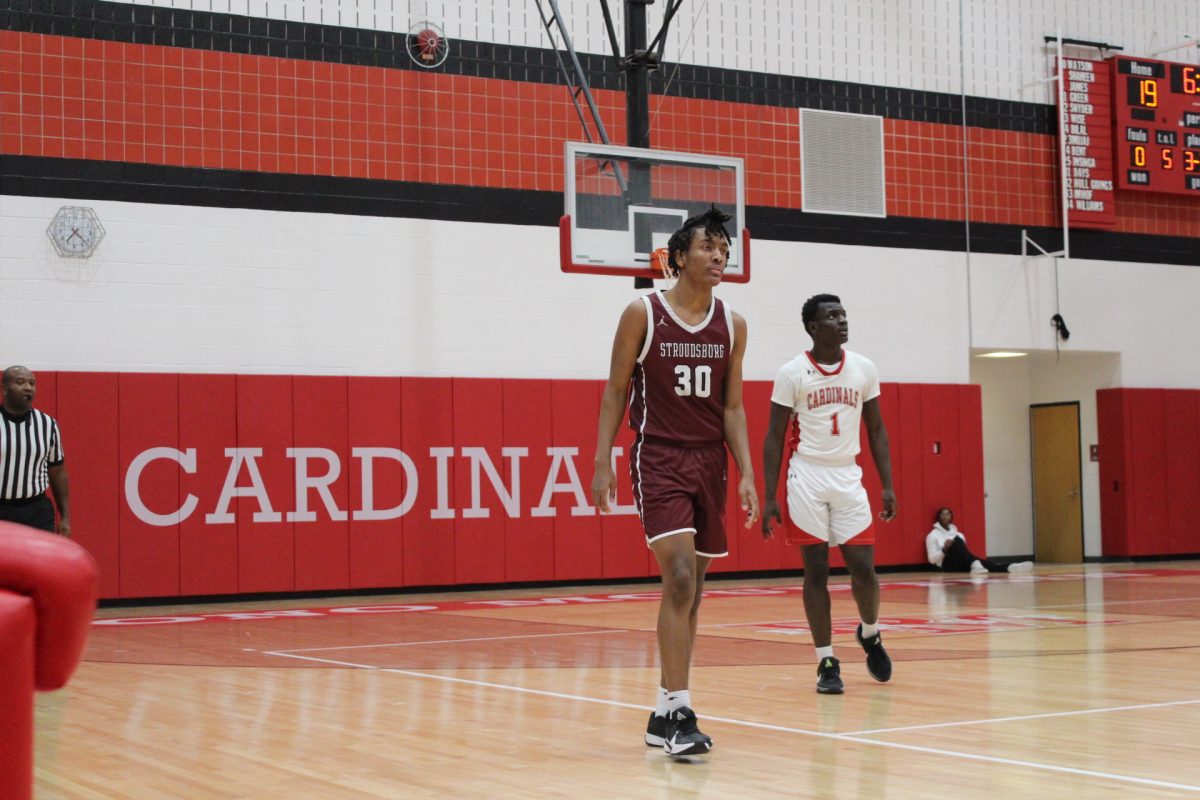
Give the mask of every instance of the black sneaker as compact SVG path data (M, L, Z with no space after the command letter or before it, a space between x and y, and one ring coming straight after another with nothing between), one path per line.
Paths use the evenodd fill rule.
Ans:
M862 635L862 627L861 622L856 630L856 639L866 653L866 662L869 673L876 680L880 682L886 682L892 677L892 662L882 644L881 632L877 632L874 636L865 639Z
M665 719L664 743L663 747L667 755L676 756L702 755L710 752L712 748L712 739L698 730L696 715L689 707L682 707L670 712Z
M840 663L837 658L830 656L822 659L818 666L817 692L824 694L842 694L844 690L844 685L840 677Z
M652 711L647 726L645 736L645 742L647 746L661 748L665 746L666 722L666 717L658 715Z

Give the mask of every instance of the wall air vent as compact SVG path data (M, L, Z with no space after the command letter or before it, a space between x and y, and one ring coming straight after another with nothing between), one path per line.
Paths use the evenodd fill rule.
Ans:
M880 217L886 217L886 201L882 117L805 109L801 109L801 151L803 211L808 212Z

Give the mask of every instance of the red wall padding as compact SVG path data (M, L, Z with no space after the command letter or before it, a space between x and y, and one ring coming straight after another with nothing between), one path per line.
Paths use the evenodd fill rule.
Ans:
M637 515L601 515L602 565L601 578L642 577L658 573L654 557L645 542ZM618 431L613 450L620 449L615 471L619 482L616 505L627 509L633 506L632 486L629 474L629 462L634 435L624 422ZM579 421L586 437L581 442L594 460L599 408L603 391L603 382L595 382L588 393L593 397L593 413L590 418L582 417ZM590 484L591 470L589 465L581 478Z
M627 462L633 437L624 424L616 442L619 514L598 515L589 502L601 381L216 375L41 373L39 403L62 427L72 485L74 534L100 563L104 598L160 597L364 588L633 578L658 572L633 509ZM923 539L937 506L950 505L980 543L984 542L980 394L977 386L884 384L880 403L889 432L900 516L877 527L877 559L881 565L923 564ZM1197 517L1195 496L1167 500L1169 482L1196 471L1197 400L1193 394L1159 392L1155 403L1193 421L1191 438L1171 440L1160 486L1135 484L1147 498L1163 494L1160 549L1197 546L1194 527L1180 520ZM735 494L737 473L731 460L727 524L731 554L713 569L743 572L800 568L799 550L785 545L782 533L764 542L757 524L747 531ZM757 475L769 412L770 381L744 385L751 453ZM864 432L864 479L877 512L880 487ZM305 450L306 518L297 509L297 459ZM373 448L370 488L364 486L363 450ZM503 454L506 447L525 450L515 461ZM507 509L500 494L514 498Z
M239 592L269 592L292 591L296 589L296 546L293 523L287 520L286 511L292 509L295 486L291 461L283 456L294 441L293 376L261 375L240 375L236 377L237 391L237 448L253 453L261 451L255 462L246 461L237 465L237 486L265 492L266 504L260 502L260 496L234 496L229 505L236 517ZM201 507L213 505L212 498L206 504L202 498ZM256 462L257 476L249 466Z
M113 373L58 373L56 392L56 417L62 434L67 470L70 477L70 508L73 539L87 549L101 567L99 596L103 598L130 596L122 592L120 548L120 522L123 478L126 465L120 463L118 426L119 422L118 375ZM209 413L219 413L209 406Z
M484 482L481 502L488 507L490 516L486 521L494 531L499 527L504 536L497 542L503 549L503 559L493 550L490 558L501 563L505 571L504 580L511 582L552 580L556 578L558 559L555 524L558 516L567 510L560 506L554 516L532 516L530 511L540 503L543 489L541 478L552 463L547 451L557 438L557 420L553 412L553 382L549 380L506 380L501 381L502 415L499 426L503 446L527 448L529 454L516 460L503 457L500 448L488 448L496 470L504 479L507 490L519 503L519 516L514 518L490 498L490 482ZM589 572L585 565L572 570L571 543L563 541L564 580ZM512 464L517 464L516 473L520 477L519 493L514 485Z
M351 459L348 435L348 379L344 377L297 377L293 382L293 446L328 451L310 455L305 460L305 474L314 479L329 478L335 471L338 477L324 488L333 502L334 513L327 507L328 501L315 486L305 492L307 513L317 515L314 520L307 522L296 520L293 526L295 549L295 589L299 592L350 587L349 511L348 502L349 479L346 473L356 465ZM334 521L333 513L345 518Z
M731 457L728 474L730 489L730 499L727 507L726 530L731 546L737 548L739 570L748 572L784 569L784 553L795 550L798 559L798 549L785 547L783 530L773 522L775 531L771 540L763 541L760 520L749 529L745 528L745 515L737 501L736 492L738 473ZM751 456L759 487L760 503L765 502L762 457L762 447L769 423L772 381L756 381L743 383L743 400L747 418ZM782 510L786 513L786 458L784 458L777 484L778 501Z
M1113 557L1200 554L1200 390L1106 389L1097 392L1100 464L1100 489L1103 555Z
M1126 398L1125 389L1104 389L1097 391L1097 413L1102 552L1106 555L1128 555L1129 549L1125 476L1125 456L1128 432L1124 422Z
M1200 391L1180 390L1163 390L1164 416L1170 427L1165 443L1167 542L1167 553L1200 553L1200 454Z
M452 473L456 499L455 538L455 582L461 584L497 583L505 581L505 521L491 482L483 468L479 468L479 506L488 508L489 518L469 517L469 509L473 505L471 459L463 455L462 448L484 447L500 473L505 467L502 455L504 410L502 404L502 381L493 379L456 379L452 381L453 407L451 439L455 448Z
M180 470L177 508L183 508L189 496L196 498L196 512L179 522L179 541L180 593L184 595L222 595L240 592L238 573L238 527L230 524L209 524L204 520L222 489L228 463L224 450L237 443L237 380L234 375L179 375L179 394L178 409L180 449L193 448L196 454L196 469L192 474ZM123 474L128 471L127 463L122 463ZM173 509L163 508L158 513L165 513Z
M348 383L348 434L352 446L362 448L387 448L391 451L403 451L398 445L403 441L401 391L401 378L351 377ZM396 587L405 584L403 568L405 559L403 544L404 516L388 519L352 519L349 528L349 561L350 587L355 588ZM371 457L371 508L379 510L397 509L402 504L409 488L405 466L397 457ZM364 509L362 461L352 459L346 466L351 509Z
M954 510L957 517L972 531L972 547L978 547L977 553L986 553L985 494L984 475L982 401L982 388L975 384L956 386L959 397L959 425L957 441L960 449L959 458L961 483L958 503ZM929 522L932 527L933 508L930 512Z
M927 443L922 437L923 419L921 401L921 385L917 384L882 385L881 405L885 422L888 426L893 474L899 512L898 517L889 524L876 523L877 563L896 563L891 560L898 557L897 549L903 541L922 542L930 527L930 514L926 513L930 505L954 505L950 502L934 499L942 496L936 487L931 487L927 496L922 470L923 460L922 455ZM909 559L908 563L921 563L926 559L922 552L919 562L916 558ZM873 471L865 468L864 473L869 478Z
M402 436L400 449L413 458L418 467L419 485L413 507L403 519L404 586L442 585L455 583L455 519L442 516L458 506L455 489L452 480L446 487L446 504L439 502L433 459L429 454L431 449L453 448L453 427L452 382L448 379L424 378L403 378L401 382ZM448 475L453 475L452 460L444 464Z
M561 446L578 446L579 454L576 464L586 497L590 500L590 484L595 453L600 393L593 381L549 381L550 416L550 439ZM598 514L572 515L569 509L577 504L560 493L552 503L557 513L551 517L553 528L554 580L572 580L594 578L605 575L605 524ZM531 469L527 490L531 498L540 500L544 481L534 479L550 467L551 459L545 452L536 455L531 444L531 460L537 455L530 467L541 462L542 468ZM536 425L545 430L545 419L535 418L536 407L518 413L523 416L522 425ZM623 535L623 529L617 524L613 539L619 540L635 538ZM633 552L641 559L635 566L644 571L645 554L634 548ZM533 383L528 381L508 381L509 385ZM626 574L645 574L641 571Z
M120 374L118 380L117 431L119 443L120 482L124 484L131 462L143 451L156 447L178 448L179 438L179 377L171 374ZM168 526L151 525L139 520L127 502L121 502L119 513L120 592L123 596L140 597L180 595L180 543L178 522ZM147 509L158 514L167 514L178 507L181 470L173 462L159 459L147 464L138 477L139 496ZM71 486L83 488L77 478ZM90 516L80 518L90 522Z

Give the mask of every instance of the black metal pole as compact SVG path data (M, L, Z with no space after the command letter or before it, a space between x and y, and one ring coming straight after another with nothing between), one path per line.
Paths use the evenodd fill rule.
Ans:
M655 0L625 0L626 22L626 87L627 109L627 145L635 147L650 147L649 95L649 75L651 67L646 58L646 49L648 41L646 22L646 6L652 4Z
M648 148L650 144L649 74L652 67L646 51L647 44L646 7L655 0L625 0L625 34L626 54L623 64L626 81L627 121L627 144L632 147ZM629 189L633 203L647 202L650 196L649 171L645 166L634 165L631 169ZM634 282L635 289L653 288L653 279L637 277Z

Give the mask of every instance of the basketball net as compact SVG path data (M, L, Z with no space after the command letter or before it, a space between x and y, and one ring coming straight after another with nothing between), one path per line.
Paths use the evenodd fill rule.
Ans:
M669 268L670 264L669 257L669 248L664 247L655 249L651 255L651 268L657 273L655 280L663 280L665 283L664 289L669 289L674 286L677 280L677 276L673 275Z

